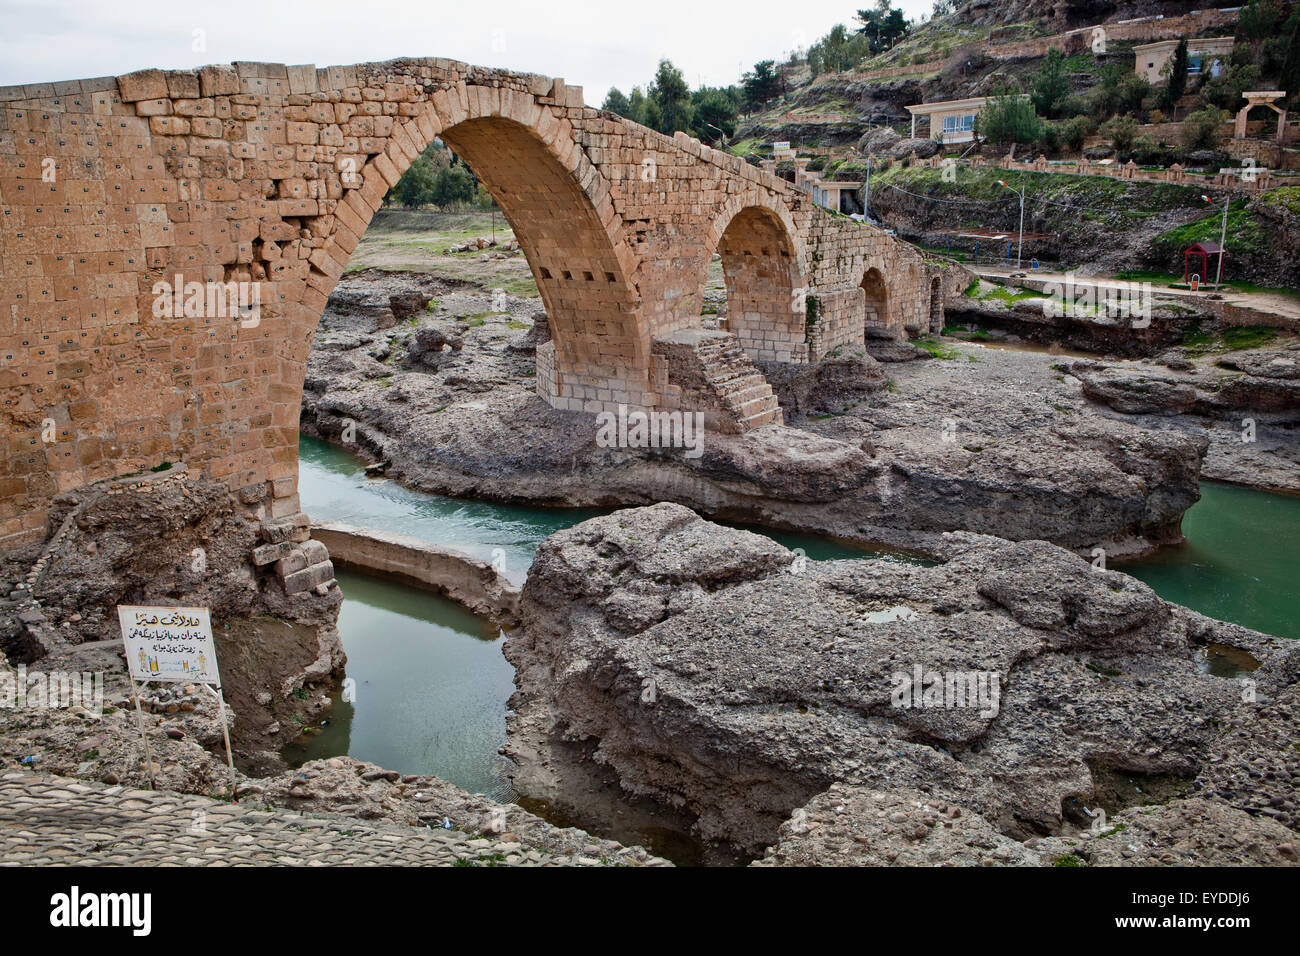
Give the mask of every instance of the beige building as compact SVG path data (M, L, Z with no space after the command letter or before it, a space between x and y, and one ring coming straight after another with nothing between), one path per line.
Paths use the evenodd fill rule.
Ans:
M1205 73L1216 76L1225 68L1234 43L1233 37L1187 39L1189 59L1188 76L1195 76ZM1165 67L1172 60L1176 48L1180 40L1170 39L1134 47L1136 73L1143 76L1152 84L1166 83Z
M929 117L929 136L946 144L968 142L974 139L975 118L986 103L986 97L973 97L964 99L919 104L905 106L911 114L911 137L917 137L917 117Z

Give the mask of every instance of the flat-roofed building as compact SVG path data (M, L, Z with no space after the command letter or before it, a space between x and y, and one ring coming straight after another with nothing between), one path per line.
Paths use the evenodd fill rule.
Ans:
M905 106L911 114L911 137L917 137L917 117L929 117L929 137L945 144L973 141L976 117L987 101L987 97L973 97L958 100L934 102Z
M1215 77L1225 68L1234 43L1234 37L1196 38L1187 39L1189 59L1188 76L1194 76L1206 73ZM1180 40L1170 39L1134 47L1136 74L1143 76L1153 85L1165 83L1168 78L1165 72L1166 64L1171 61Z

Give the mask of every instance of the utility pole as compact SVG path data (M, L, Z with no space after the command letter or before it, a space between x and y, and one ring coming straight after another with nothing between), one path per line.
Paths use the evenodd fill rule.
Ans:
M1221 234L1218 264L1216 274L1216 280L1215 284L1216 290L1221 284L1223 262L1226 245L1226 230L1231 194L1229 193L1225 195L1225 200L1221 225ZM1202 195L1202 199L1208 204L1212 202L1208 195Z
M1231 193L1225 195L1225 201L1222 220L1221 231L1221 237L1217 272L1215 285L1217 290L1221 285L1222 269L1225 250L1227 220Z
M1026 186L1023 182L1019 192L1020 204L1019 227L1017 250L1017 269L1021 268L1022 260L1023 235L1024 219L1024 203ZM1015 192L1005 181L998 180L999 184Z

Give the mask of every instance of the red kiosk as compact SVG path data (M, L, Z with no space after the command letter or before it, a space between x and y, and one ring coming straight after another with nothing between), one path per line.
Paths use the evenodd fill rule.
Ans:
M1201 284L1207 284L1209 273L1208 261L1211 256L1218 255L1221 261L1224 252L1223 247L1216 241L1206 241L1193 244L1184 251L1184 260L1185 266L1184 281L1190 285L1190 258L1199 254L1202 260L1202 266L1200 272Z

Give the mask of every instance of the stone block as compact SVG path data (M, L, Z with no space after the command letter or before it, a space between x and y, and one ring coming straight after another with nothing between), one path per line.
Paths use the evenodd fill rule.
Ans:
M286 557L294 551L294 544L288 541L283 541L278 543L262 545L254 549L252 555L254 565L262 566L276 562Z
M306 542L301 546L301 551L305 555L308 565L320 563L329 560L329 555L327 547L323 542L314 539Z
M123 102L134 102L142 100L153 100L169 96L166 77L163 72L157 69L145 69L117 77L119 96Z
M288 575L283 581L285 593L290 595L309 590L334 579L334 571L332 562L324 561Z
M199 71L200 95L204 97L224 96L238 94L242 91L240 78L235 69L228 66L213 65L202 67Z

